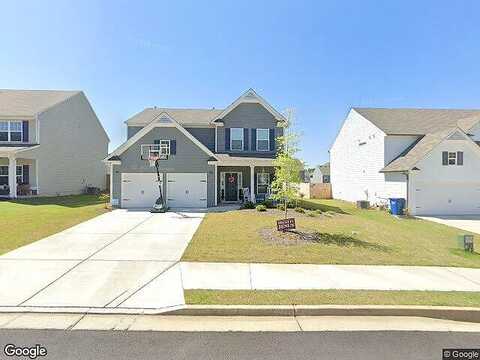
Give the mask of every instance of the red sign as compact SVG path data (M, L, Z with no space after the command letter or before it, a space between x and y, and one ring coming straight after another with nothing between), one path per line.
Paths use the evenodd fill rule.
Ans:
M293 229L297 228L296 227L294 218L289 218L285 219L277 220L277 230L280 231L285 231Z

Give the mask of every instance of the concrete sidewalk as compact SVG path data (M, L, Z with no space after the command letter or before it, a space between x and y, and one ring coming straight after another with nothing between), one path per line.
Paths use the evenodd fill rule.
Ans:
M480 234L480 215L465 215L463 216L419 216L419 218L430 221L457 228L463 230L475 233Z
M196 263L184 262L175 266L180 266L184 289L254 290L293 290L326 289L379 290L418 290L441 291L480 291L480 269L420 266L388 266L342 265L278 264L217 263Z

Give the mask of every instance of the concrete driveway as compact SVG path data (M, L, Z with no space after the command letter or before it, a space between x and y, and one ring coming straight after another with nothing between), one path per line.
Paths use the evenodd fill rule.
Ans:
M480 215L464 215L462 216L420 216L419 218L435 222L467 231L480 234Z
M134 211L116 210L75 226L62 232L0 256L0 307L38 307L111 308L147 308L156 309L168 306L180 305L184 303L183 292L179 267L174 266L180 258L203 218L204 213L171 212L164 214L152 214L147 211Z

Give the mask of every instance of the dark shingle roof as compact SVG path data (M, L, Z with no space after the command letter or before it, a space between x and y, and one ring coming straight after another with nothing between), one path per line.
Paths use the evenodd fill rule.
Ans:
M125 122L129 125L136 125L143 126L148 124L159 115L164 112L183 125L209 125L218 115L222 113L223 109L186 109L164 108L146 108L146 109L135 115Z
M359 108L355 107L353 109L387 134L390 135L423 135L436 132L441 131L447 128L458 127L466 132L475 125L480 119L480 110L441 109L412 109L414 108L402 109L374 108Z

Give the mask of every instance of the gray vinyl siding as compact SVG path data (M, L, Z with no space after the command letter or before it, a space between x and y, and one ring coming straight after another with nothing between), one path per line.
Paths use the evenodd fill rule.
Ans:
M127 126L127 140L129 139L133 136L144 127L142 126Z
M20 153L22 158L37 160L39 195L64 195L81 193L87 185L94 186L105 190L106 168L102 160L108 155L108 138L96 115L84 94L79 93L39 114L37 118L40 132L40 147ZM30 179L35 179L35 173L31 170ZM35 134L34 128L30 128L29 133Z
M208 165L209 155L207 154L176 128L156 127L151 130L123 153L120 155L121 165L114 165L113 180L113 198L118 200L121 207L121 173L156 173L155 167L151 167L148 161L141 159L141 144L153 144L155 140L165 139L166 140L176 140L176 155L170 156L168 160L161 161L161 173L207 173L207 206L214 206L214 166Z
M268 129L275 128L275 136L277 137L283 135L283 129L277 126L277 122L273 115L262 106L258 104L242 103L229 113L223 118L224 126L217 129L217 135L218 139L217 146L217 151L220 153L242 153L261 154L273 156L276 152L262 152L264 151L259 152L252 150L252 146L251 129L263 128ZM226 151L225 146L225 128L248 128L248 138L249 150L237 152Z
M215 129L213 128L188 128L184 128L210 150L215 153Z

